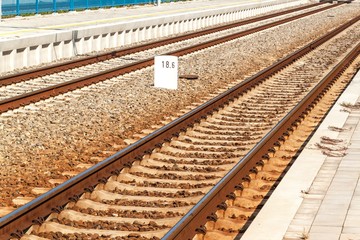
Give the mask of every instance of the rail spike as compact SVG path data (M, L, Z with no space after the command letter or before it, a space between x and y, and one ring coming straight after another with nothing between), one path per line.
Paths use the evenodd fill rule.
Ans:
M24 234L25 233L21 230L16 230L16 231L10 234L10 235L12 238L21 239Z
M258 166L263 167L265 164L263 160L258 160L260 161L256 162L256 166Z
M228 207L226 203L224 202L223 202L217 205L218 210L219 209L222 210L226 210Z
M207 220L211 221L216 222L218 219L217 215L215 213L211 213L208 217L207 215Z
M272 147L268 149L268 152L273 153L277 152L275 151L277 150L273 147Z
M111 171L111 174L115 176L118 176L119 175L121 171L118 169Z
M127 162L122 165L126 168L131 168L132 167L132 163L131 162ZM118 170L114 170L120 172L117 174L113 174L116 175L117 175L121 172Z
M144 151L144 154L151 154L153 150L154 149L148 149Z
M196 233L205 235L207 231L206 227L203 225L201 225L201 226L195 229Z
M56 213L60 214L59 213L65 208L62 206L57 206L53 208L52 207L51 212Z
M69 197L69 201L72 202L76 202L80 199L80 195L75 195L71 197Z
M250 173L257 174L258 173L258 169L254 167L255 168L250 169Z
M188 130L185 128L186 127L180 129L181 132L186 132Z
M244 189L243 183L242 185L241 183L235 186L236 191L237 190L243 191Z
M236 199L236 195L232 192L228 194L227 193L226 197L231 200L235 200Z
M247 175L242 178L243 182L251 182L251 177L248 175Z
M270 158L269 154L267 152L266 154L262 155L262 159L269 160Z
M95 190L95 187L94 186L90 186L83 189L85 190L83 191L91 193Z
M283 142L287 141L286 140L284 136L280 136L278 139L279 141Z
M163 143L157 143L156 142L155 147L160 148L162 147Z
M144 155L137 155L134 159L139 161L142 160L143 156Z
M99 183L106 184L107 180L107 178L103 177L102 179L101 177L98 181Z
M32 221L33 224L36 225L42 225L40 224L44 223L45 219L44 217L39 217L33 220Z

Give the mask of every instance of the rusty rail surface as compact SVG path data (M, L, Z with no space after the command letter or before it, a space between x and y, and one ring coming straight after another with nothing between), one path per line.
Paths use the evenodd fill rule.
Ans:
M360 20L360 15L340 27L328 33L324 36L316 40L263 70L223 93L186 114L138 141L60 185L0 219L0 239L7 239L11 236L21 235L21 232L33 224L34 220L41 219L45 216L49 215L52 211L56 212L66 204L74 199L78 199L80 195L94 188L99 182L103 182L111 176L116 175L125 167L130 167L133 161L137 160L141 160L143 155L148 154L154 149L161 146L165 142L169 142L173 136L177 136L191 126L221 108L228 103L262 82L267 78L306 54L343 30ZM183 220L165 237L170 240L173 235L179 239L187 239L184 228L192 234L194 233L197 226L205 221L209 210L217 208L213 198L210 205L205 205L201 210L197 204L196 209L201 213L195 217L194 209L186 217L196 219L196 227L193 221L187 220ZM269 140L262 140L260 144L268 150L274 142ZM256 157L256 161L261 160L261 154L252 150L248 156ZM242 174L246 174L252 167L246 166L238 170ZM288 124L293 122L298 118L288 113ZM231 191L229 190L219 190L216 196L221 193ZM244 159L240 165L244 166ZM205 199L210 200L208 194ZM210 194L215 194L213 189ZM273 133L277 136L281 133ZM205 200L200 201L203 205ZM356 54L359 54L359 47ZM333 70L334 74L339 74ZM220 183L225 183L224 179ZM267 134L266 139L270 138ZM229 179L229 173L226 178ZM232 187L225 189L234 189ZM276 129L280 128L279 124Z
M143 60L100 72L59 84L51 86L31 92L27 93L0 101L0 113L51 97L83 87L92 84L137 70L154 65L154 58L149 58L144 60ZM178 50L165 53L167 55L181 56L232 40L279 25L304 17L338 6L340 4L335 4L319 9L318 9L280 20L236 33L195 45Z
M208 194L207 194L161 239L164 240L179 240L192 239L198 233L206 231L204 224L211 219L217 221L213 218L211 218L211 214L215 213L219 206L226 206L225 200L229 199L230 193L234 192L248 174L263 158L267 158L267 154L275 147L275 143L282 137L289 134L289 131L293 131L293 127L298 125L305 117L314 106L325 94L341 74L360 53L360 42L349 54L308 93L303 100L299 103L271 130L246 156L242 158L226 176L220 180L218 184L213 187Z
M44 67L37 69L31 70L16 74L9 75L4 77L0 78L0 86L4 86L15 83L28 80L37 77L39 77L79 67L98 62L107 60L113 58L119 57L138 52L150 49L193 38L217 32L264 20L303 10L317 6L327 2L323 2L321 3L316 3L306 6L299 7L294 9L286 10L278 13L268 14L263 16L257 17L251 19L238 21L233 23L222 26L215 27L204 30L178 36L161 40L148 43L111 52L94 56L86 57L79 59Z

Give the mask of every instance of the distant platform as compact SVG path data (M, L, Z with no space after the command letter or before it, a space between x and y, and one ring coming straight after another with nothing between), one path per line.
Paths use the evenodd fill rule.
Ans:
M163 3L159 6L147 5L85 11L33 16L2 19L0 23L0 73L59 60L111 48L120 47L146 40L160 38L229 22L283 8L295 6L309 2L308 0L268 0L264 1L254 0L196 0L171 3Z

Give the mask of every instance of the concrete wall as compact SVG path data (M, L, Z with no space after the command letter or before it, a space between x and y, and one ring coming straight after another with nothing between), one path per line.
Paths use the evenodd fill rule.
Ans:
M118 47L145 40L167 36L173 34L181 33L228 22L287 7L294 6L308 2L307 0L299 0L293 1L283 1L263 2L245 6L233 7L226 7L215 10L199 11L182 14L176 14L171 16L147 18L146 21L140 20L135 20L122 23L107 24L94 26L77 28L76 30L64 30L54 33L40 35L10 40L4 40L0 41L0 72L6 72L25 67L37 65L58 60L105 49Z

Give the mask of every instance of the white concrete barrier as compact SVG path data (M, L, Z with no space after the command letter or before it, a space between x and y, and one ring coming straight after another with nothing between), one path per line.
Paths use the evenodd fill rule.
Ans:
M0 72L5 72L49 62L105 49L119 47L145 40L163 37L188 31L192 31L211 26L226 23L248 17L288 7L295 6L309 2L306 0L276 0L251 4L235 7L225 7L214 10L205 10L157 17L147 18L144 20L136 20L120 23L115 23L84 27L80 27L75 30L62 30L55 33L41 34L35 36L21 37L17 39L0 40Z

